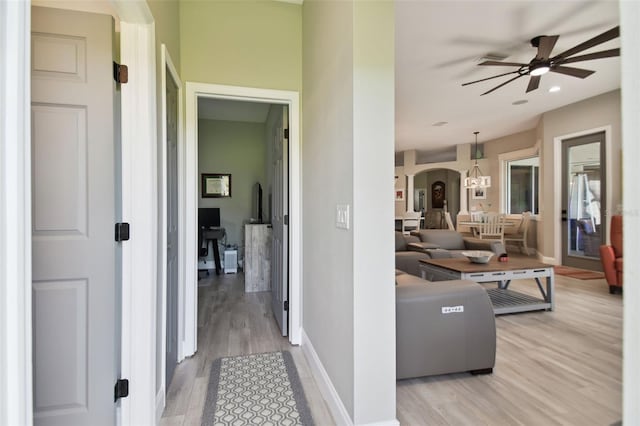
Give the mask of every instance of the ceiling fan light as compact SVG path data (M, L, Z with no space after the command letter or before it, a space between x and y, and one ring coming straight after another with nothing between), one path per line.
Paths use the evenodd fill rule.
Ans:
M530 70L530 75L533 76L540 76L549 72L550 68L549 66L545 65L540 65Z

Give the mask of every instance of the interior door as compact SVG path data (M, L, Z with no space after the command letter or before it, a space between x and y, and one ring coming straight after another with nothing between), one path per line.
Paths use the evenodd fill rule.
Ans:
M167 390L177 363L178 339L178 250L178 144L178 88L169 69L167 69L166 96L167 160L167 262L166 327L166 379L165 383Z
M593 270L602 270L599 253L599 246L605 242L606 224L604 200L606 200L605 137L604 131L562 141L563 171L562 206L561 216L562 224L562 261L563 265Z
M277 115L277 119L274 125L272 134L273 164L273 211L271 220L273 228L272 236L271 273L272 310L283 336L288 335L288 279L288 190L289 186L288 179L288 137L285 137L285 128L288 133L288 106L272 106L282 110Z
M112 50L113 22L111 16L34 7L32 11L32 108L32 177L33 373L33 396L34 424L39 425L115 425L114 388L118 358L119 330L116 326L116 243L114 239L115 203L114 112L115 84L113 80Z

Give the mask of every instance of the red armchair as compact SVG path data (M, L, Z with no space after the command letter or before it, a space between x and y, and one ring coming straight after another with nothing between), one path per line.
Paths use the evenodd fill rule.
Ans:
M609 291L612 295L618 287L622 290L623 280L623 268L622 215L613 215L611 218L611 226L610 233L611 245L600 245L600 255L606 280L609 286Z

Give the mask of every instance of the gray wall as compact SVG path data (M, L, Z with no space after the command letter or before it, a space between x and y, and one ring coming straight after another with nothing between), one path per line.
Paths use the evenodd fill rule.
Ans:
M231 173L231 197L219 198L201 198L201 190L199 186L199 207L220 207L221 226L225 228L227 235L227 243L243 246L243 224L251 218L253 186L256 182L260 182L264 189L266 184L265 173L265 158L266 152L264 123L255 123L208 120L198 120L198 176L200 186L200 177L202 173Z
M303 96L304 114L303 137L303 280L303 327L353 423L360 424L394 421L395 415L395 312L393 278L393 234L389 232L370 232L382 223L391 223L393 219L393 171L394 107L393 2L329 2L308 0L303 3ZM335 211L337 203L351 206L351 226L349 230L335 228Z
M615 212L618 205L622 204L622 187L621 162L622 158L621 125L621 104L620 91L616 90L558 109L543 114L543 149L541 175L543 179L541 187L541 217L542 221L538 223L538 228L545 231L537 244L544 256L560 258L561 253L555 253L555 235L560 232L560 223L557 219L561 207L555 205L555 192L560 189L554 187L555 175L561 173L561 169L555 169L556 160L554 153L554 138L605 126L611 126L611 169L608 174L612 180L611 185L612 208ZM604 204L601 211L605 212ZM606 224L610 223L607 217Z

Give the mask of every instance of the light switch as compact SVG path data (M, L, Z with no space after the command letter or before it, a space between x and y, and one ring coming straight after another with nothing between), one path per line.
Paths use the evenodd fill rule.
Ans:
M347 204L337 204L336 207L336 227L340 229L349 229L350 225L349 220L350 222L349 207L351 207Z

